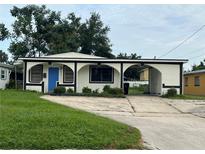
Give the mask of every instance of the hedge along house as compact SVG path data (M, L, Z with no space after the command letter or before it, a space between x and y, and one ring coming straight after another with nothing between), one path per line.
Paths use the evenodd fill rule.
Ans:
M124 72L130 67L136 65L140 67L143 66L147 66L149 69L149 92L152 94L161 94L165 93L168 89L172 87L177 89L178 93L182 93L182 73L183 63L187 62L187 60L173 59L140 59L136 60L114 59L109 59L102 57L100 57L73 52L66 53L46 56L42 57L30 58L18 58L24 66L24 90L34 90L45 93L52 92L55 87L59 86L63 86L67 88L73 88L74 91L80 93L82 92L83 87L88 87L93 90L98 89L101 91L105 85L109 85L113 87L123 88L124 78Z

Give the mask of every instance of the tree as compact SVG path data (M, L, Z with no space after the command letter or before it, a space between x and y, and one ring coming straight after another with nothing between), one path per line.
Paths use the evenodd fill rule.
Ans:
M193 65L192 67L192 71L200 70L205 69L205 59L202 61L201 61L199 65Z
M29 57L32 57L34 53L30 52L28 46L27 48L26 42L22 41L20 42L11 42L9 49L8 49L13 56L14 60L16 60L21 57L27 57L25 56Z
M114 55L110 52L112 52L111 47L110 41L107 35L110 30L111 29L107 26L104 26L103 22L102 22L99 14L94 12L95 13L91 13L91 17L84 23L81 25L80 32L81 49L80 52L83 53L88 54L92 54L98 56L106 57L110 58L114 58Z
M8 38L9 34L9 32L7 28L6 28L4 24L0 23L0 41L2 41Z
M71 52L79 52L87 54L91 54L104 57L112 58L116 57L112 53L110 40L107 35L110 30L109 27L104 25L98 13L91 13L91 17L84 22L82 22L80 17L76 17L74 13L70 13L66 18L61 18L61 13L47 9L45 5L40 6L34 5L28 5L24 7L19 8L15 6L10 10L11 14L15 19L14 23L12 25L12 29L10 33L7 29L4 24L0 24L0 40L2 41L8 38L12 40L9 49L10 53L13 55L14 61L20 57L33 57L60 53Z
M8 63L8 55L4 52L1 50L0 51L0 63Z
M138 56L136 53L132 53L129 55L126 54L128 53L121 53L123 52L119 53L117 56L117 59L140 59L141 57L142 56Z
M47 37L51 39L48 42L48 46L50 50L48 53L48 54L52 54L68 52L75 52L79 51L80 47L80 35L79 31L81 24L80 22L81 18L77 17L76 17L74 13L70 13L67 18L62 20L62 22L57 25L55 25L51 31L50 36Z
M47 46L48 34L55 25L59 22L60 22L60 14L55 12L48 9L47 9L45 5L40 6L34 5L29 5L22 8L19 8L14 6L12 10L10 11L12 16L16 18L16 19L13 25L13 32L12 36L13 40L9 49L12 54L13 54L15 59L19 57L27 56L30 57L41 56L42 54L46 54L49 50ZM15 51L15 49L26 49L24 50L19 50Z

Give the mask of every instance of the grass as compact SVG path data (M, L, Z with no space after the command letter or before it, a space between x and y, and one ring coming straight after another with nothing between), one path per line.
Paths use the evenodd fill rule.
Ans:
M169 97L167 98L172 99L180 99L193 100L205 100L205 96L201 96L191 95L175 95L177 96Z
M144 90L139 89L141 88L135 87L130 87L128 91L128 95L132 95L143 94L144 92Z
M40 94L26 91L4 90L6 91L0 90L0 149L129 149L127 148L136 149L142 149L140 130L137 129L118 122L92 114L53 103L39 98Z
M128 94L129 95L137 95L144 94L147 90L148 86L147 88L148 85L141 85L138 87L129 87Z

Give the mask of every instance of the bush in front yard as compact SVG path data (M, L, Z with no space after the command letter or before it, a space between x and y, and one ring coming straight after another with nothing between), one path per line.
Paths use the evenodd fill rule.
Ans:
M103 89L103 93L105 94L114 95L123 95L123 90L120 88L112 88L108 85L105 85Z
M83 87L82 92L83 93L91 93L93 91L91 89L87 87Z
M164 95L167 97L173 97L177 95L177 90L173 88L169 89L168 89L167 93Z
M99 89L96 89L91 92L94 94L99 94Z
M65 87L57 86L59 87L54 88L54 93L57 94L65 94L66 90Z
M123 95L123 90L120 88L110 88L108 92L109 94L114 95Z
M103 92L105 92L109 93L109 91L111 87L109 85L105 85L103 88Z
M72 88L68 88L70 89L67 89L67 93L71 94L75 92L74 91Z

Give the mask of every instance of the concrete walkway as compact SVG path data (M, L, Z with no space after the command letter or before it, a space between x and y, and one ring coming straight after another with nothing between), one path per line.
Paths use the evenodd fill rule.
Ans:
M119 121L140 129L144 141L144 145L152 149L205 149L205 101L195 101L175 100L163 99L159 97L145 96L129 96L126 98L112 98L90 97L83 97L50 96L46 95L41 97L42 98L61 104L71 107L83 110L90 112Z

